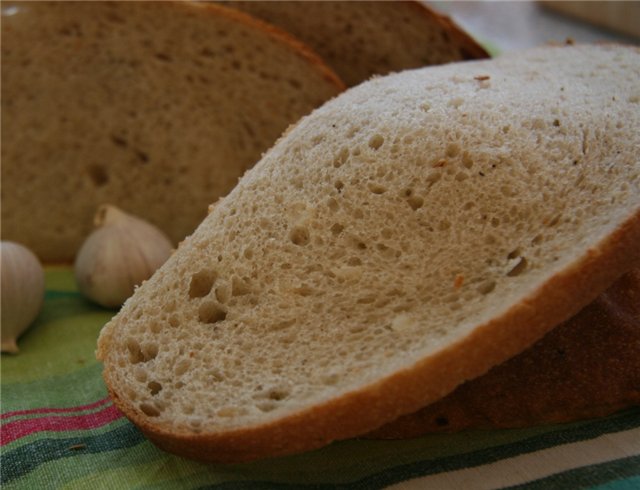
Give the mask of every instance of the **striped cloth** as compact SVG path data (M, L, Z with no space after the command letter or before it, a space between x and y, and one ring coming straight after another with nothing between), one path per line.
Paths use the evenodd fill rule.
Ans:
M3 489L22 488L28 489L217 488L221 489L250 488L264 489L313 488L373 489L389 487L401 489L426 488L442 489L453 488L563 488L640 489L640 410L629 410L607 418L562 425L513 430L464 432L457 434L439 434L403 441L348 440L311 453L241 465L205 465L166 454L153 446L110 402L100 375L101 368L94 358L95 342L100 329L113 313L91 305L77 293L70 270L65 268L48 268L45 306L37 322L20 340L20 355L1 355L1 484Z

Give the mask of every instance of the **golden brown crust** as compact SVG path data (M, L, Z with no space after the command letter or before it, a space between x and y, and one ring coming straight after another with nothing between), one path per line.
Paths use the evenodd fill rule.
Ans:
M630 406L640 404L640 269L635 269L621 278L611 287L571 319L554 329L531 348L506 362L493 368L485 375L462 385L447 397L413 414L404 416L369 435L373 438L409 438L432 432L449 432L472 428L511 428L570 421L606 415Z
M331 68L327 65L323 59L319 56L308 46L287 32L277 27L245 13L238 10L226 7L215 3L208 2L206 3L192 3L193 6L201 8L205 11L214 12L218 15L224 16L228 18L262 31L284 44L289 46L301 57L307 60L317 68L322 74L324 78L333 84L341 91L346 90L346 85Z
M458 26L450 17L440 14L422 2L407 1L406 4L410 4L419 14L434 19L437 23L441 25L443 29L460 50L463 55L465 60L481 59L490 57L489 53L472 37Z
M555 326L569 318L594 299L630 268L640 264L640 211L636 211L607 237L561 271L552 276L536 290L499 316L476 328L466 337L409 368L352 393L270 423L216 433L179 433L155 427L139 417L136 410L118 397L112 389L107 372L105 379L116 404L142 431L154 443L167 451L202 461L238 462L288 454L319 448L335 440L357 436L375 429L405 414L411 413L444 397L465 381L479 376L534 344Z

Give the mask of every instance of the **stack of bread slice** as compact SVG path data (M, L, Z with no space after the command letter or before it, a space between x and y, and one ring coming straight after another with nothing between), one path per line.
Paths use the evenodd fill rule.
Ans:
M231 1L224 4L248 13L283 29L301 39L322 57L350 87L356 85L374 76L417 67L488 57L485 49L447 17L440 15L423 2L413 1L294 1L259 1Z
M619 46L543 47L487 61L461 62L375 78L336 97L291 128L211 211L193 234L149 281L142 285L100 335L97 355L104 363L104 378L116 404L151 440L168 451L207 461L243 461L310 450L340 439L363 435L438 401L462 385L519 354L592 302L621 276L640 264L640 136L639 49ZM623 403L608 399L611 410L637 401L637 389L627 389ZM637 310L613 309L637 328ZM630 297L637 298L637 282L632 281ZM539 421L555 417L542 412ZM630 351L637 354L637 336Z

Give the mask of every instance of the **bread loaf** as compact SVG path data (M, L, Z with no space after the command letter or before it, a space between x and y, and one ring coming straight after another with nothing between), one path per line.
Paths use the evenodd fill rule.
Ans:
M465 381L481 375L534 344L548 331L580 310L640 260L640 161L638 157L640 113L640 49L616 46L544 47L495 59L420 69L373 79L338 96L303 119L276 143L147 283L143 284L100 334L97 355L104 363L104 377L116 404L157 446L178 454L208 461L241 461L302 451L368 432L442 398Z
M552 423L561 423L607 415L628 407L640 404L640 270L635 269L624 276L574 317L555 328L532 347L504 363L491 369L488 373L462 385L445 398L412 414L401 417L370 434L370 438L408 438L434 432L449 432L471 429L515 428Z
M290 124L342 90L343 84L323 62L296 39L243 13L213 4L182 2L3 2L2 57L2 237L25 244L46 261L70 261L92 226L92 217L99 205L110 202L157 225L176 242L193 231L206 214L207 205L228 192L246 169L252 166Z
M386 74L393 71L464 60L488 57L487 52L473 39L448 18L438 14L422 2L412 1L357 1L353 2L337 1L232 1L225 4L251 14L290 32L310 46L329 64L348 85L353 86L375 75Z

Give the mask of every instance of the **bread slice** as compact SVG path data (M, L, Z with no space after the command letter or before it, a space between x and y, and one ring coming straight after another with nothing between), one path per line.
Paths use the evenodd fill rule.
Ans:
M489 55L475 40L448 18L440 15L422 2L412 1L358 1L354 2L336 1L233 1L225 3L284 29L293 34L318 52L349 86L357 85L373 76L406 69L470 59L485 58Z
M154 276L138 290L100 334L97 355L104 363L104 377L116 404L157 446L178 454L208 461L240 461L303 451L362 434L444 397L457 386L526 349L559 323L576 313L640 260L640 163L638 152L640 49L614 46L546 47L486 61L459 63L380 77L347 91L304 118L275 144Z
M561 423L607 415L640 403L640 269L635 269L624 276L571 319L556 327L532 347L504 363L491 369L487 374L462 385L445 398L414 413L387 424L368 436L374 438L408 438L434 432L451 432L469 429L515 428L552 423Z
M213 4L181 2L3 2L2 62L2 237L27 245L46 261L70 261L92 228L92 217L99 205L110 202L157 225L176 242L193 231L206 214L207 206L232 188L245 170L255 163L289 125L341 91L344 85L316 55L294 38L243 13Z

